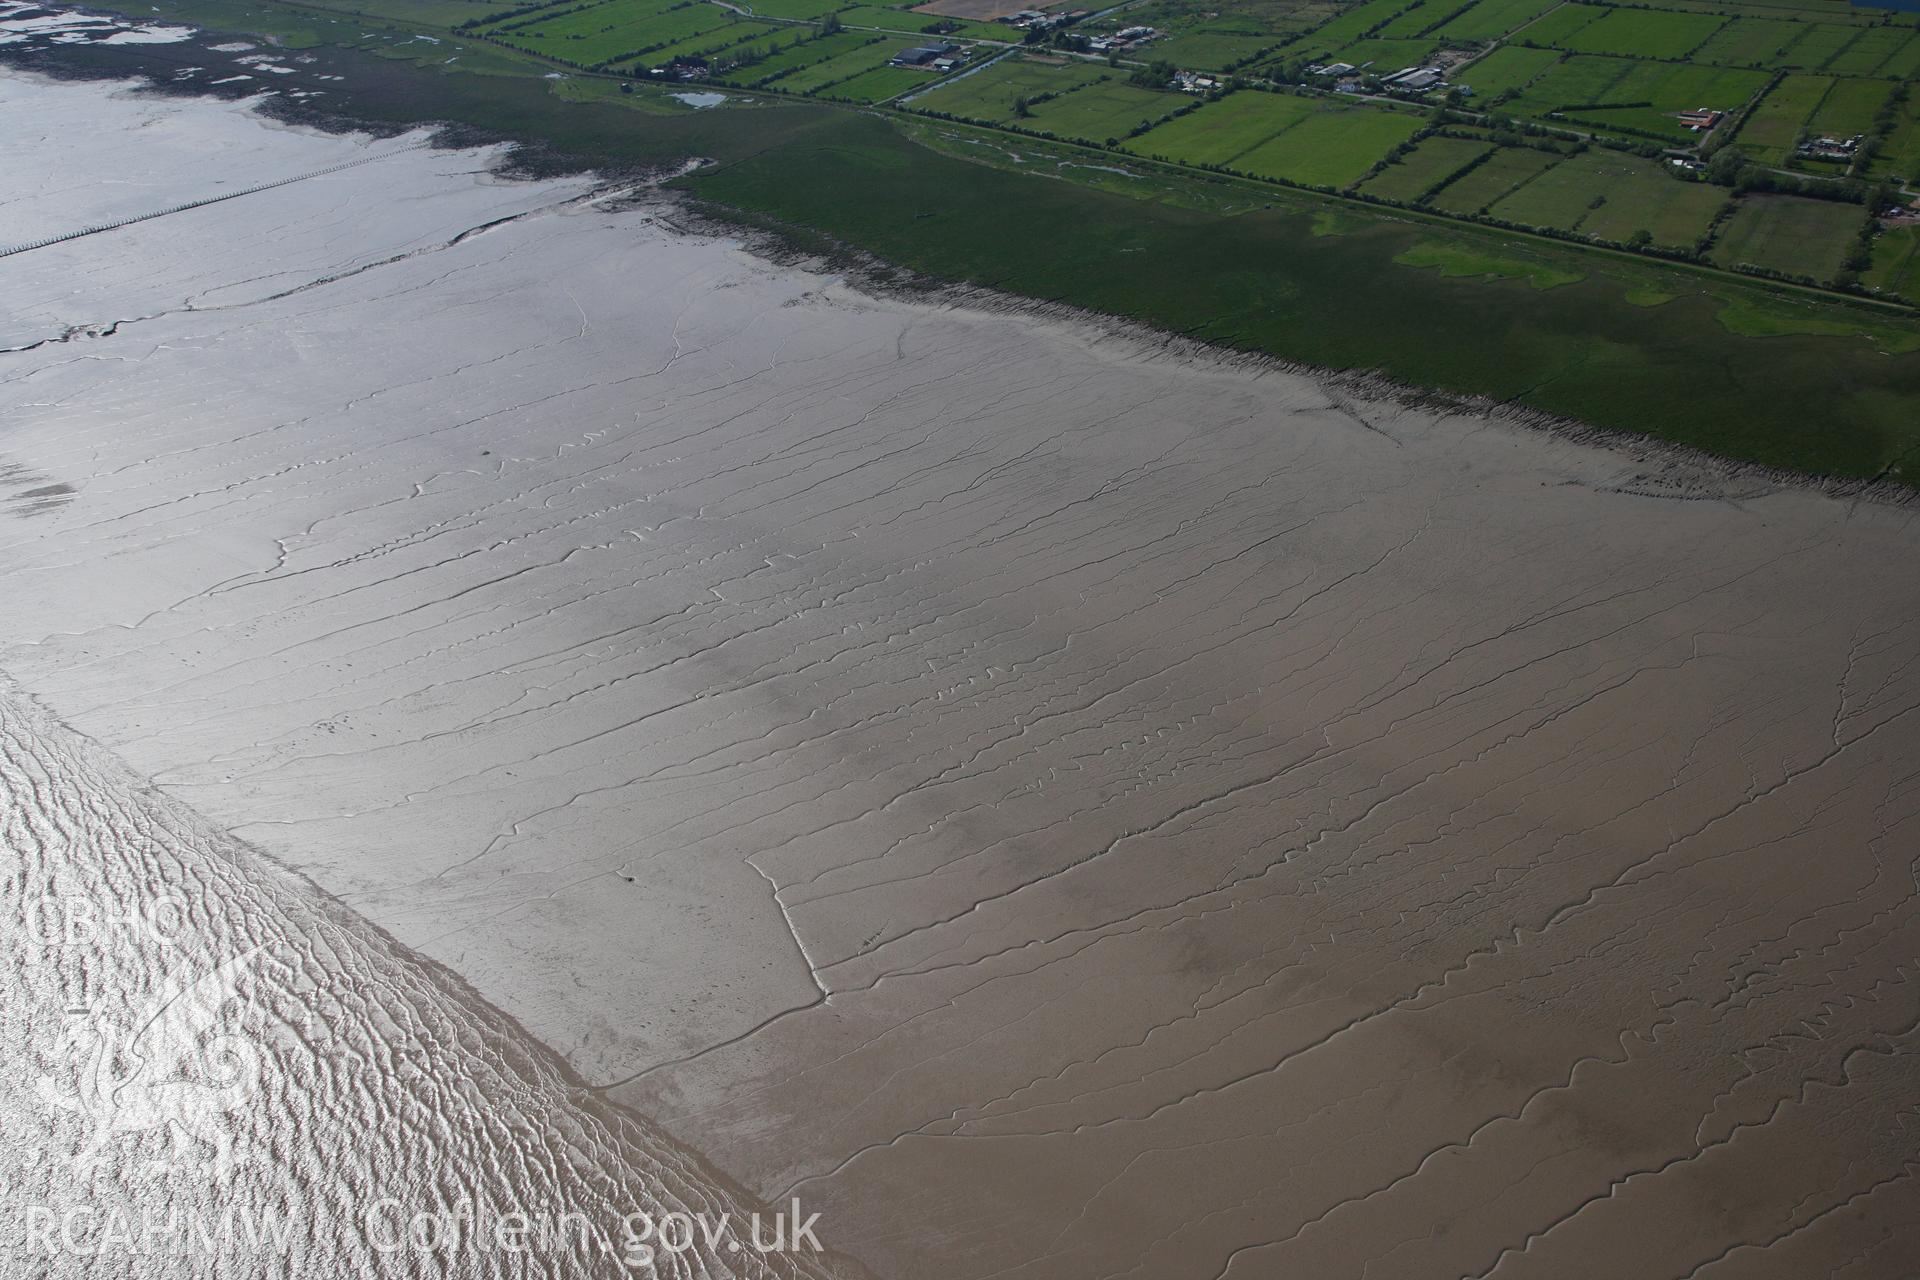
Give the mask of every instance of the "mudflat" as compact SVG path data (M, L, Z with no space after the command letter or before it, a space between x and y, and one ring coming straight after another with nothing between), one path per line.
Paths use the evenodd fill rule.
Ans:
M1920 592L1912 511L1483 417L1416 407L1110 326L964 300L902 301L679 229L673 203L590 177L521 184L494 175L495 154L282 129L238 107L4 78L0 243L34 240L271 177L300 180L0 260L0 599L0 669L169 795L304 874L411 950L447 966L592 1082L769 1202L802 1197L832 1244L883 1277L1897 1276L1914 1253L1919 998L1912 848L1920 823Z

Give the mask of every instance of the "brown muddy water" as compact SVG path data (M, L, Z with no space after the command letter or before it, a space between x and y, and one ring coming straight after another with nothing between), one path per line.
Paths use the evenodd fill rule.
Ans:
M233 105L7 76L0 95L0 246L122 224L0 260L0 714L10 896L4 1081L8 1274L202 1275L199 1264L44 1227L138 1212L233 1204L295 1222L294 1242L220 1253L223 1275L582 1274L586 1257L474 1241L518 1208L536 1229L574 1206L603 1231L593 1268L626 1272L621 1214L741 1222L798 1202L836 1258L717 1238L656 1256L668 1274L861 1274L889 1277L1895 1277L1920 1256L1920 944L1913 845L1920 828L1920 538L1912 514L1473 417L1401 406L1098 325L959 303L889 300L676 227L673 207L586 179L504 182L493 154L289 130Z

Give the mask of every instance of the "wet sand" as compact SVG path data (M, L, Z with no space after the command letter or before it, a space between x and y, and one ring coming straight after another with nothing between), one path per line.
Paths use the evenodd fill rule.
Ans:
M1629 457L1495 420L1403 407L1088 322L882 298L672 227L671 208L609 205L590 181L501 183L484 155L299 133L220 106L2 78L8 121L92 121L87 146L0 140L0 242L14 243L271 178L319 176L0 261L0 550L0 668L175 799L303 873L406 947L446 966L601 1088L767 1200L802 1195L832 1243L885 1277L1897 1276L1915 1253L1920 932L1914 917L1920 639L1912 512ZM45 181L97 167L117 191Z

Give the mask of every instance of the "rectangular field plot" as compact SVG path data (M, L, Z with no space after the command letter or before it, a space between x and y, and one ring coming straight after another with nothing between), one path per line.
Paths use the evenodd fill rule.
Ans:
M1710 258L1724 266L1750 266L1825 282L1836 276L1865 214L1858 205L1772 195L1744 197L1722 230Z
M1363 4L1351 9L1302 38L1297 47L1301 53L1311 56L1325 56L1366 36L1369 31L1391 20L1412 7L1413 0L1367 0Z
M1835 79L1826 95L1807 121L1807 129L1814 134L1845 138L1868 133L1877 114L1892 94L1894 86L1886 81L1863 79Z
M1512 106L1516 113L1541 117L1563 114L1566 118L1600 128L1685 141L1693 136L1673 115L1699 106L1728 111L1742 106L1768 82L1766 72L1671 62L1650 62L1591 55L1572 55L1528 85Z
M1286 129L1293 127L1315 112L1317 100L1266 92L1242 91L1205 105L1194 112L1156 128L1127 144L1128 148L1143 154L1200 164L1225 164Z
M782 91L796 93L813 93L883 66L897 53L908 46L897 38L888 38L871 42L823 61L817 62L780 78L774 85Z
M1508 90L1520 90L1559 61L1562 55L1552 50L1505 45L1456 73L1454 80L1472 87L1476 100L1485 102Z
M915 68L881 66L815 91L817 96L835 100L866 103L881 102L926 84L933 78L928 72Z
M846 27L860 29L869 28L910 34L927 34L943 24L952 23L957 29L942 37L949 39L982 39L1016 44L1021 33L1003 24L947 18L934 14L871 6L857 6L838 10L839 18Z
M1560 0L1478 0L1475 4L1440 28L1436 34L1449 41L1481 42L1493 40L1531 21L1556 5Z
M1666 62L1635 62L1626 74L1613 82L1599 101L1599 107L1566 112L1571 119L1644 135L1654 135L1682 141L1696 136L1676 118L1676 113L1702 107L1726 111L1741 107L1768 82L1766 72Z
M1806 25L1802 38L1790 46L1779 62L1781 66L1816 70L1822 68L1856 37L1859 29L1849 26L1818 23Z
M1030 108L1031 118L1021 123L1047 133L1100 143L1124 139L1134 128L1158 122L1176 110L1192 104L1193 99L1185 95L1144 89L1118 80L1097 83Z
M1523 36L1531 44L1566 47L1566 42L1581 31L1608 14L1608 10L1598 6L1567 4L1546 14L1528 27Z
M1357 42L1338 52L1334 57L1357 67L1368 68L1376 74L1388 73L1419 65L1439 47L1438 42L1431 40L1397 40L1376 38Z
M1911 29L1893 28L1872 28L1862 32L1844 49L1830 61L1825 69L1835 74L1855 76L1875 76L1884 64L1915 37Z
M1482 164L1442 189L1427 202L1435 208L1461 215L1475 215L1531 182L1557 163L1560 158L1555 154L1529 148L1503 148Z
M1410 153L1358 187L1359 191L1385 199L1414 204L1424 194L1493 150L1492 144L1448 137L1431 137L1424 140Z
M1882 78L1898 80L1913 78L1920 75L1920 34L1914 34L1879 67L1876 74Z
M1015 122L1015 100L1022 98L1032 99L1051 94L1065 94L1117 77L1117 73L1101 65L1077 61L1054 64L1013 56L912 99L912 106L974 120L1002 123Z
M829 13L844 7L845 0L751 0L744 7L752 8L756 16L769 18L807 20L822 18Z
M1920 303L1920 226L1908 225L1881 232L1873 243L1871 264L1861 278L1867 287Z
M1902 107L1894 129L1883 143L1869 170L1870 175L1876 179L1895 177L1920 182L1920 103L1910 97Z
M522 26L523 20L488 29L487 34L541 55L586 66L598 66L623 57L649 51L737 22L737 16L712 4L670 8L671 0L609 0L603 3Z
M1727 197L1725 190L1705 184L1682 181L1665 173L1659 162L1597 149L1568 159L1491 207L1492 216L1518 224L1579 232L1606 241L1627 242L1644 229L1659 245L1689 246L1706 231Z
M1801 74L1787 75L1753 110L1736 136L1735 144L1743 151L1764 163L1782 165L1791 153L1801 128L1823 100L1833 82L1827 77Z
M1361 179L1390 149L1411 139L1426 123L1418 116L1358 106L1340 109L1318 111L1296 125L1229 162L1230 167L1257 175L1317 187L1344 188Z
M1740 17L1729 22L1691 56L1694 61L1722 65L1756 67L1772 67L1778 65L1786 50L1804 34L1804 24L1782 20Z
M876 38L869 33L844 32L822 37L813 37L809 28L792 29L781 28L775 30L765 42L770 51L764 59L750 65L737 67L722 77L727 83L750 87L770 83L778 87L780 78L790 73L862 47Z
M1579 52L1635 57L1674 59L1684 58L1716 33L1726 20L1711 15L1650 10L1611 9L1599 19L1584 26L1563 41L1563 47Z
M1285 38L1281 34L1253 29L1242 21L1220 19L1199 24L1179 31L1164 39L1154 41L1143 56L1169 60L1186 69L1219 71L1243 65L1280 46Z

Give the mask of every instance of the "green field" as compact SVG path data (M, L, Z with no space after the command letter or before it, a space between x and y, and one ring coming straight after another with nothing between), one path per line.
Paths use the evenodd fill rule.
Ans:
M1421 141L1413 151L1360 185L1358 190L1381 198L1411 203L1470 163L1494 150L1491 144L1435 135Z
M1484 163L1440 191L1428 202L1435 208L1462 215L1472 216L1533 180L1558 163L1560 157L1551 153L1525 148L1502 148Z
M1582 27L1564 40L1563 47L1576 52L1662 59L1681 59L1707 41L1724 24L1721 18L1702 14L1622 9L1612 9L1605 12L1603 17Z
M1566 42L1586 28L1606 16L1609 11L1603 7L1577 4L1566 4L1547 13L1517 35L1516 40L1523 45L1534 46L1565 47Z
M1262 54L1281 45L1285 37L1279 32L1260 29L1258 25L1243 19L1221 18L1200 22L1182 28L1169 37L1155 42L1151 47L1151 57L1169 59L1184 68L1219 71L1256 59Z
M908 46L898 38L876 40L822 61L816 62L781 77L776 83L778 89L793 93L813 93L852 79L856 76L884 67L893 56ZM926 73L914 72L924 80Z
M1910 91L1909 99L1899 108L1894 128L1871 165L1870 174L1877 179L1897 176L1910 181L1920 181L1920 101L1915 101L1920 94Z
M498 38L532 52L586 66L597 66L620 57L665 46L739 21L735 15L712 4L686 4L672 8L674 0L606 0L601 3L522 26L523 19L511 21L498 28Z
M1808 24L1799 40L1789 47L1780 65L1813 70L1821 69L1857 37L1858 31L1854 27L1832 24Z
M740 7L751 9L758 16L782 19L817 19L844 7L844 0L751 0Z
M1016 56L1004 58L984 69L955 80L914 99L913 107L946 113L963 118L1004 123L1015 122L1015 102L1021 98L1032 99L1051 94L1069 95L1115 77L1117 73L1101 65L1083 62L1047 63Z
M1615 152L1590 151L1561 162L1491 207L1492 216L1523 225L1554 228L1613 242L1628 242L1641 230L1650 233L1655 244L1689 246L1703 234L1728 196L1723 189L1670 177L1661 163Z
M1116 79L1097 83L1032 107L1031 118L1021 123L1055 135L1079 138L1099 143L1124 138L1136 127L1157 122L1180 108L1192 105L1194 99L1184 94L1144 89Z
M1864 215L1855 205L1785 196L1749 196L1740 200L1732 217L1728 220L1713 251L1714 261L1727 265L1744 265L1827 282L1837 274Z
M1863 275L1863 281L1868 287L1920 303L1920 225L1910 224L1883 232L1874 241L1871 266Z
M1357 42L1337 52L1335 56L1338 60L1379 73L1389 73L1420 64L1440 46L1433 40L1410 40L1375 38Z
M1290 95L1242 91L1203 106L1192 113L1154 129L1127 144L1131 150L1198 164L1226 164L1277 134L1300 123L1316 111L1318 100Z
M1774 19L1741 17L1729 22L1691 56L1693 61L1724 65L1766 67L1778 65L1787 48L1804 34L1804 24Z
M1366 0L1361 5L1347 10L1299 41L1298 50L1310 56L1324 57L1366 36L1375 28L1385 24L1411 8L1415 0Z
M1614 129L1626 134L1686 141L1694 136L1674 117L1674 113L1701 107L1732 111L1744 104L1767 83L1766 73L1751 70L1580 54L1554 65L1525 87L1507 109L1543 120L1561 117L1598 129Z
M1392 148L1411 139L1426 123L1420 116L1357 106L1317 111L1279 135L1231 160L1229 166L1244 172L1310 186L1343 188L1357 181Z
M1834 74L1852 76L1874 76L1886 62L1915 39L1914 31L1898 28L1874 28L1863 32L1826 66Z
M770 34L766 43L775 51L759 62L733 70L722 77L727 83L748 86L771 82L778 86L779 76L861 47L875 39L870 33L843 32L838 34L811 38L810 29L777 29Z
M1836 79L1807 122L1807 129L1814 134L1845 138L1869 133L1875 116L1891 95L1894 85L1884 81L1864 79Z
M1747 118L1735 138L1735 144L1743 151L1764 163L1776 165L1783 164L1791 153L1804 124L1824 99L1832 83L1828 77L1796 74L1787 76L1762 100Z
M1556 5L1561 0L1478 0L1471 7L1442 26L1436 34L1446 40L1460 42L1481 42L1495 39L1532 20Z
M1459 81L1472 87L1476 98L1485 103L1510 90L1519 90L1557 63L1563 55L1551 50L1505 45L1467 67L1458 76Z
M873 28L911 34L925 33L950 22L956 29L941 37L947 39L979 39L1017 44L1021 33L1006 25L947 18L937 14L919 13L906 9L893 9L870 6L857 6L838 10L839 20L849 28Z

